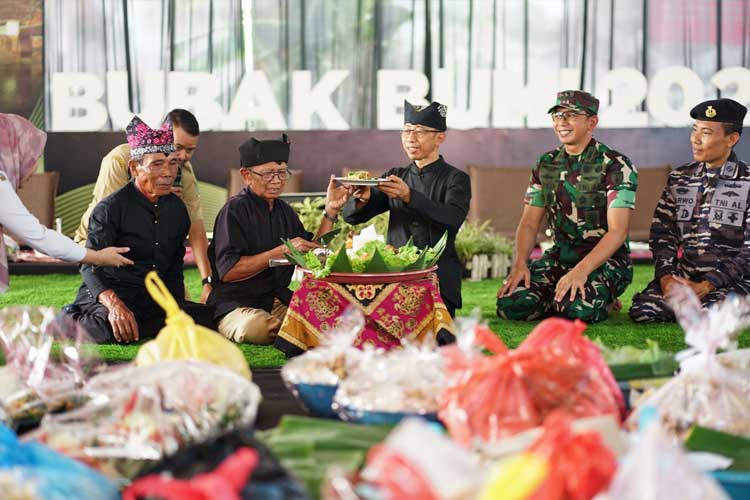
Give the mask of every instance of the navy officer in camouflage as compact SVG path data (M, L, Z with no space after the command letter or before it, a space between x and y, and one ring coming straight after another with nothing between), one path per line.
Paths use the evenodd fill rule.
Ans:
M579 319L591 323L605 320L617 298L632 280L633 271L627 238L637 185L637 172L628 158L593 138L593 132L598 123L598 99L586 92L571 90L558 93L556 103L550 110L554 131L561 143L559 147L542 155L533 169L524 202L525 206L516 234L516 249L511 271L497 295L497 314L502 318L518 320L533 320L552 315ZM545 213L554 235L554 245L539 260L528 262Z
M723 300L728 293L750 295L750 167L736 157L733 148L739 142L747 109L733 99L716 99L700 103L691 110L690 115L695 120L690 137L694 161L676 169L671 173L655 211L650 234L650 245L655 264L655 278L642 292L635 295L629 314L634 322L670 322L675 320L673 313L666 303L664 298L677 283L690 286L705 306Z

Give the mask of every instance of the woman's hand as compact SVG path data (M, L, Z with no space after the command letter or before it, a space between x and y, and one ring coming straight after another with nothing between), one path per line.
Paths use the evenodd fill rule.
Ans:
M118 267L129 265L134 265L133 261L121 255L130 251L130 247L108 247L100 250L95 250L87 249L87 253L82 262L104 267Z

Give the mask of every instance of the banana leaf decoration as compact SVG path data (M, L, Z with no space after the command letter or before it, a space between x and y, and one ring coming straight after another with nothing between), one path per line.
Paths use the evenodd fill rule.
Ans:
M304 255L295 248L292 244L290 240L286 240L282 239L282 242L290 249L290 253L285 253L284 256L291 262L301 267L307 267L305 261Z
M431 267L436 264L446 247L448 238L448 231L445 231L443 235L440 239L432 248L434 254L433 258L426 260L422 269L426 268Z
M417 260L403 269L403 271L416 271L421 270L426 268L425 263L427 253L425 248L420 254Z
M363 273L384 273L391 272L391 269L389 268L380 252L376 249L374 252L372 257L365 267Z
M335 255L333 263L331 267L331 272L344 273L352 273L353 271L352 266L347 254L345 245L342 246Z

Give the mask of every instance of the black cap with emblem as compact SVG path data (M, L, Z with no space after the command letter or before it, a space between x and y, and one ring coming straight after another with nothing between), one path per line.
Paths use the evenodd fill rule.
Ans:
M239 147L241 167L247 168L271 162L281 163L283 162L288 163L290 148L290 142L287 134L282 134L281 140L258 140L251 138L243 143Z
M404 124L423 125L444 132L447 128L446 124L447 106L434 101L428 106L421 106L413 105L405 100L404 103Z
M693 119L703 121L712 121L732 124L741 128L748 109L738 102L727 98L721 98L702 102L691 109L690 115Z

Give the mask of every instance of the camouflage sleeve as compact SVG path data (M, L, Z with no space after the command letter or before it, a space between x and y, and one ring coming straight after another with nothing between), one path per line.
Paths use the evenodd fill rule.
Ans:
M529 184L524 196L524 204L536 207L544 207L545 205L542 190L542 186L539 173L542 159L540 158L537 162L531 173Z
M653 255L656 279L669 275L676 274L677 253L679 244L676 216L676 203L672 190L673 176L669 176L667 183L655 209L650 232L650 248Z
M716 269L704 275L705 279L718 288L740 280L747 280L748 271L750 267L750 209L746 208L745 212L744 229L743 235L744 239L742 249L738 254L732 258L720 261Z
M608 208L625 208L634 209L636 196L637 182L637 171L628 158L621 155L615 155L607 164L605 175L605 183L607 194L607 204Z

